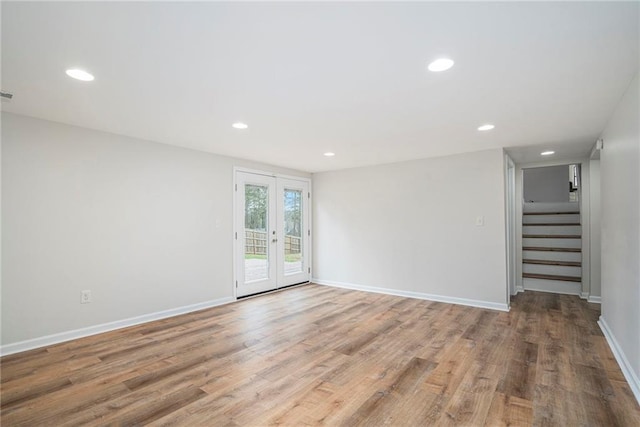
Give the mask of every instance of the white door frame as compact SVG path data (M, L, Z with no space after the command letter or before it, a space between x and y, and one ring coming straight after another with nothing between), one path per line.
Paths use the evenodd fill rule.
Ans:
M517 267L516 244L516 193L515 188L516 184L515 171L515 164L508 154L505 154L505 189L506 195L505 199L506 219L506 233L507 255L507 305L510 306L510 296L517 294L516 287Z
M245 271L245 256L246 236L243 232L244 228L236 218L238 226L234 232L234 239L235 245L234 250L237 254L238 265L234 265L236 285L236 297L238 293L238 286L242 284L242 294L247 295L259 293L277 288L277 266L276 259L278 250L277 241L277 236L273 235L278 228L278 222L275 214L277 198L276 178L270 176L241 172L236 172L236 182L234 186L234 199L235 211L240 219L244 217L246 197L245 192L245 185L251 185L264 186L268 188L268 205L266 211L267 216L266 233L266 276L250 282L246 282Z
M279 286L284 287L310 281L309 244L309 239L311 235L311 231L308 220L310 212L310 193L309 182L305 180L277 177L276 198L279 207L283 201L285 190L296 190L301 192L302 202L302 226L301 230L302 244L301 250L302 254L301 263L302 270L296 273L287 274L283 265L284 259L278 259L277 280ZM285 254L285 242L286 236L284 235L285 219L283 215L277 217L277 228L279 236L277 244L277 255L281 255ZM306 198L307 202L303 202Z
M579 159L574 158L565 160L553 161L554 160L519 164L516 164L516 245L517 265L516 288L518 292L524 291L522 276L522 231L523 209L524 198L523 195L523 169L574 164L579 164L581 168L581 182L579 198L581 222L582 226L582 285L581 298L587 299L590 293L590 192L589 169L589 159L585 158Z
M312 276L313 269L312 264L312 220L311 209L312 211L312 182L310 178L276 173L267 171L235 166L233 169L233 231L232 239L233 243L233 282L232 284L234 299L238 300L238 288L242 273L239 270L241 264L239 261L244 258L244 250L239 243L244 240L239 239L240 228L244 228L238 222L238 176L238 172L248 173L256 175L261 175L278 179L282 181L296 181L305 183L308 189L306 209L303 212L307 226L303 233L306 237L305 247L303 251L305 260L304 268L307 270L306 280L300 281L310 281ZM277 251L284 247L284 239L279 239ZM274 290L282 287L291 286L290 285L277 286ZM277 229L280 229L281 222L278 220ZM281 281L280 271L276 280ZM277 198L280 191L276 191ZM278 190L281 185L277 185Z

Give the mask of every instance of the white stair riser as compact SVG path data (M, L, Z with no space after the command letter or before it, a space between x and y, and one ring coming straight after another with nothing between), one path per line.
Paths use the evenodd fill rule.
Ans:
M577 295L581 295L582 289L581 283L550 280L546 280L523 278L523 287L527 290L533 290Z
M580 214L570 214L566 215L562 214L553 214L551 215L523 215L523 224L530 223L580 223Z
M530 203L524 203L523 208L523 212L564 212L579 211L579 203L573 202L547 202L549 203L539 202L534 203L528 202Z
M581 277L581 267L565 266L548 265L532 264L523 264L523 272L526 273L542 274L555 275L570 276Z
M564 261L581 262L581 253L571 252L561 252L539 251L523 251L523 259L532 259L547 260Z
M581 235L581 226L532 226L523 224L523 234L542 234L565 235Z
M568 248L581 248L581 239L566 239L544 238L523 238L523 247L533 246L534 247L545 247Z

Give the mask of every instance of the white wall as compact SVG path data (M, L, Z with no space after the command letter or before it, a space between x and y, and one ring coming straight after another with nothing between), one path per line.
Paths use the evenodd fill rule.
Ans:
M640 376L640 172L640 113L639 104L640 92L638 80L636 76L603 133L604 147L600 154L601 180L601 224L601 247L602 315L601 319L617 347L618 354L625 357L628 370L636 379L627 377L635 391L637 397L640 401L640 384L637 380Z
M590 250L590 294L589 298L593 301L598 301L601 295L601 209L600 166L600 160L590 160L589 164L590 192Z
M2 279L3 275L2 268L2 238L2 187L3 189L2 178L4 174L2 170L2 151L3 151L1 142L2 128L2 121L0 116L0 322L2 322L2 306L3 302L2 294L3 296L2 287ZM0 326L0 346L3 341L3 337L1 323Z
M314 278L320 282L362 286L488 302L507 308L505 235L505 212L503 152L499 149L472 153L332 172L314 174ZM484 216L484 226L475 226L477 216Z
M3 345L189 305L232 298L232 258L233 166L243 166L302 176L310 175L201 152L15 115L3 113L2 118L2 341ZM80 290L92 290L93 303L80 305Z
M550 167L544 167L524 169L524 198L525 202L569 202L569 166L552 166Z

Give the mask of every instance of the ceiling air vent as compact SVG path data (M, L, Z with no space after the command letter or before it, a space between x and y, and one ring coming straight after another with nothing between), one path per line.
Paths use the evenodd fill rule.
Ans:
M0 91L0 97L2 100L3 101L9 101L13 98L13 94L4 91Z

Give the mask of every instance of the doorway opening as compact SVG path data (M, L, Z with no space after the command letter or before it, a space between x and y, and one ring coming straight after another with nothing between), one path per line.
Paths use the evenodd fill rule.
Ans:
M243 297L308 282L311 271L310 242L311 234L309 225L310 203L309 180L299 179L246 171L236 170L234 187L235 223L234 231L235 257L234 264L236 296Z
M582 295L582 227L580 201L580 164L575 164L523 169L522 280L524 290L534 290L559 293Z

